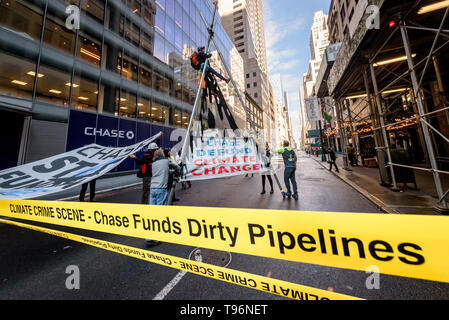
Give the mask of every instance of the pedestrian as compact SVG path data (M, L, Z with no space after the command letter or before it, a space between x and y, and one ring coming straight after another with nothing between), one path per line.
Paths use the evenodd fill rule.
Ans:
M339 170L336 164L336 155L332 147L329 148L330 165L329 171L332 171L332 166L334 166L338 174Z
M155 151L160 147L155 143L151 143L149 146L147 151L142 159L138 159L135 155L128 156L133 159L141 167L137 175L138 177L143 179L142 192L141 200L141 204L148 204L149 202L150 189L152 174L152 164Z
M355 152L354 148L352 144L349 144L347 148L347 152L350 163L350 164L353 168L355 165L354 161L355 159Z
M171 189L174 187L173 182L174 182L175 170L171 169L170 171L169 169L169 177L167 187L168 194L170 194ZM171 153L170 149L165 149L164 152L164 157L165 157L169 159L171 163L175 163L175 160ZM173 191L173 202L179 201L179 199L177 199L175 195L175 191Z
M288 141L284 141L284 148L277 150L272 151L278 153L282 155L285 167L284 172L284 181L286 185L287 191L287 197L291 198L292 194L292 190L290 186L290 181L293 189L293 199L298 200L298 196L297 185L295 177L296 169L297 156L293 149L290 147L290 143Z
M273 185L273 181L270 173L266 174L262 174L262 187L263 189L261 195L263 195L266 193L265 188L266 178L269 181L271 189L270 194L273 194L274 192ZM271 170L271 154L269 146L268 142L267 144L266 142L265 158L264 160L266 168L268 168L268 170Z
M191 60L192 67L196 70L203 70L204 66L205 63L207 58L211 58L212 54L206 54L205 51L205 47L203 46L198 48L197 52L196 52L192 55ZM208 63L206 71L207 73L211 73L227 83L229 83L230 79L231 78L226 78L219 73L210 66L210 63Z
M180 169L178 165L170 161L170 159L164 156L164 152L161 148L155 151L152 166L152 175L150 197L149 205L167 205L168 201L168 193L167 189L169 180L169 173L170 169L178 170L179 172Z
M89 182L85 183L82 185L79 197L79 201L84 202L85 196L88 187L89 185L90 191L89 189L90 195L89 193L90 201L91 202L96 202L95 198L96 186L96 179L94 179Z

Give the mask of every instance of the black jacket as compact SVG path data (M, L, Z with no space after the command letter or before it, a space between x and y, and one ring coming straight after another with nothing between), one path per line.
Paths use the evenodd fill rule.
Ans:
M205 52L199 52L197 56L197 58L200 64L205 63L206 59L211 57L213 55L209 54L208 56Z
M138 173L138 177L142 178L145 177L152 177L152 167L151 167L153 160L153 156L154 152L151 152L147 151L147 152L142 159L134 159L137 164L141 166L141 167Z
M329 154L332 161L335 161L336 159L336 155L334 151L333 150L329 150Z

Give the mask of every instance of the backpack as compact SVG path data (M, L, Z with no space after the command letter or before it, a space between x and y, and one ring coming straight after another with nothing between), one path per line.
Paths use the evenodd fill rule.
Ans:
M201 65L198 60L198 52L194 52L192 56L191 57L191 64L192 68L196 70L200 70Z

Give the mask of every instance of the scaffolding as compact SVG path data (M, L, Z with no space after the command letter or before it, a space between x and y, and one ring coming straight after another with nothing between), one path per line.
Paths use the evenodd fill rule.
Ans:
M349 134L353 137L359 133L354 127L354 121L365 123L371 123L371 128L366 130L373 132L374 145L378 155L384 151L387 158L384 169L388 170L391 180L391 189L395 191L399 190L394 167L425 171L432 173L438 198L437 209L441 212L447 213L449 209L446 198L449 194L449 190L444 191L440 174L448 175L449 171L440 170L435 150L438 149L436 137L449 144L449 138L431 123L429 117L444 113L446 120L446 125L449 125L449 108L444 89L444 83L439 64L439 55L446 49L449 42L449 33L447 20L449 13L449 7L443 8L439 15L433 15L432 25L437 17L438 26L423 25L414 20L422 16L417 11L430 1L415 1L404 6L395 6L394 1L385 1L383 11L391 13L390 18L394 17L395 26L388 35L374 31L368 34L361 44L362 49L358 50L352 59L352 64L358 65L358 69L348 68L339 83L337 90L333 91L332 96L335 102L335 111L337 118L337 127L340 137L344 155L344 167L348 170L348 139L347 128L349 128ZM427 168L418 166L395 163L392 156L392 148L387 130L416 125L422 140L423 153L426 161L431 167ZM391 107L401 98L403 93L407 93L412 97L415 110L413 116L403 119L397 119L393 122L387 123L387 115L392 115ZM430 77L436 80L438 87L438 105L434 104L436 110L429 110L426 105L425 95L435 97L435 93L428 90L424 85ZM362 99L366 105L357 114L353 114L344 101L350 97L356 97ZM378 59L401 51L404 56L392 60L390 65L378 63ZM382 96L394 92L399 93L388 106L382 103ZM375 39L382 45L374 48L366 43ZM417 52L412 51L414 41L421 51ZM410 32L418 33L421 37L412 39ZM369 107L369 115L365 117L359 116ZM432 64L435 74L428 75ZM406 61L406 70L399 72L397 70L404 67ZM430 19L419 19L428 23ZM345 118L344 114L346 104L347 114ZM424 31L429 36L421 36ZM418 55L422 58L416 63ZM406 87L397 88L401 84Z

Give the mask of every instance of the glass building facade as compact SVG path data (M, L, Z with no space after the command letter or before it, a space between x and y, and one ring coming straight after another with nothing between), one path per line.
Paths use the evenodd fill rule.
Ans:
M0 116L2 140L2 149L6 148L9 156L1 158L0 169L31 161L78 147L82 144L93 142L103 144L98 136L81 137L88 131L82 124L90 123L97 129L99 125L112 126L109 130L121 130L121 126L134 130L134 141L107 140L106 144L119 146L134 143L160 131L168 133L174 129L187 127L196 93L198 73L190 67L190 57L196 48L207 44L208 33L200 15L200 11L209 24L212 19L213 9L212 0L2 0L0 4ZM236 50L223 28L218 13L214 38L225 59L224 63L232 70L231 53ZM163 143L165 147L170 147L169 136L164 134ZM77 11L79 11L79 29L77 26ZM12 139L4 139L5 135ZM132 169L128 163L127 169Z

